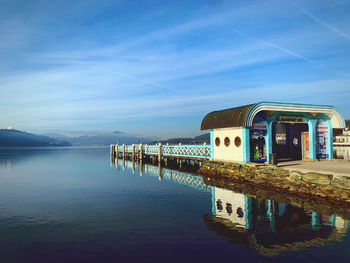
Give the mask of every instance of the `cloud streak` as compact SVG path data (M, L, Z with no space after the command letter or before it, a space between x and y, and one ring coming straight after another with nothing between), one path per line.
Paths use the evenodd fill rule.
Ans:
M307 11L299 5L297 5L294 1L288 0L284 0L286 1L295 7L304 14L319 24L325 27L331 31L344 38L348 40L350 40L350 35L347 34L334 27Z

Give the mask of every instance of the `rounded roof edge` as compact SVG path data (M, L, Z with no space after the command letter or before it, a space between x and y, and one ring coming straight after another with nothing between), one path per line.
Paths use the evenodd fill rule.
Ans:
M304 110L304 112L308 111L318 113L323 113L327 115L336 115L334 121L332 121L333 125L333 128L345 128L345 120L341 113L339 112L337 108L331 105L322 105L310 104L292 103L270 102L265 101L256 104L250 111L247 116L245 126L252 126L253 118L259 111L266 110L299 112L303 112L299 110Z
M203 119L201 125L201 130L215 129L222 128L235 127L252 126L253 118L258 112L263 110L278 111L305 112L324 113L334 117L332 121L333 125L333 128L345 128L345 120L342 115L337 109L337 108L331 105L320 105L310 104L292 103L270 102L265 101L257 103L222 110L214 111L207 114Z

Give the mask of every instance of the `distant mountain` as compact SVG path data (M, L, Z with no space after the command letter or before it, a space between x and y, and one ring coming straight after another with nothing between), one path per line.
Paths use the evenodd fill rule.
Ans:
M73 137L68 137L64 135L56 133L49 133L45 134L55 139L67 141L74 146L108 146L111 144L115 144L119 143L121 144L146 143L152 142L154 140L159 138L155 137L140 137L128 135L123 132L118 131L114 131L108 134L96 135L85 135Z
M99 135L91 136L86 135L82 136L74 137L66 139L73 145L80 146L86 146L90 145L90 146L94 145L99 146L107 146L111 144L118 144L116 143L125 144L131 144L140 142L142 143L146 143L152 141L152 140L146 138L142 138L131 136L127 136L105 135Z
M46 136L41 135L37 135L12 129L0 129L0 147L9 147L32 146L70 146L72 145L68 142L64 140L60 140L56 139Z
M193 138L172 138L167 140L159 141L154 141L154 143L159 142L163 144L180 144L178 143L185 144L202 144L207 143L205 144L210 144L210 134L208 133L206 134L200 135Z

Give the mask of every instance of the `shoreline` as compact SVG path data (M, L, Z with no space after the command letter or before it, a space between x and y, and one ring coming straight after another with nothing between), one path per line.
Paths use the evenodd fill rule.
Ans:
M240 183L252 186L255 190L260 189L271 190L277 193L286 193L300 196L301 198L305 198L309 197L327 203L336 203L345 205L350 208L350 176L338 175L316 172L303 172L291 169L286 169L273 166L258 166L250 164L238 163L230 163L209 161L205 161L197 172L200 176L219 180L225 180L227 184L235 184Z

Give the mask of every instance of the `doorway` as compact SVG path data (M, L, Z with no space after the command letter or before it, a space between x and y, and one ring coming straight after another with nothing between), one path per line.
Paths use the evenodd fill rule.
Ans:
M279 162L297 160L302 160L302 153L301 140L302 142L301 133L308 131L308 123L297 123L277 122L273 122L273 132L272 136L273 142L273 152L276 153L276 157Z

